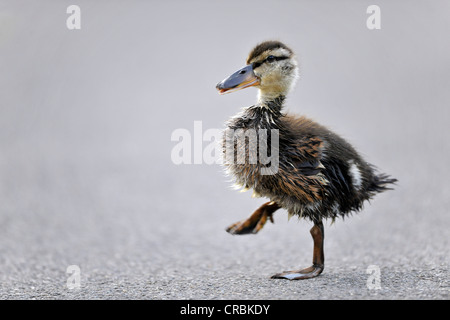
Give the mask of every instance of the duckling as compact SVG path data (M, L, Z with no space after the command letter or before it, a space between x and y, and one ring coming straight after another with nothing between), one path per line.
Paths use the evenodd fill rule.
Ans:
M361 210L365 201L371 199L378 193L393 189L389 186L398 181L385 174L378 173L376 168L364 160L351 144L325 127L306 117L291 115L283 112L286 97L298 78L298 64L292 49L278 41L265 41L253 48L248 56L246 66L217 84L216 88L221 95L254 86L259 90L256 104L245 108L237 115L226 122L227 130L234 132L238 130L245 132L252 130L258 132L270 130L271 136L267 135L266 143L277 142L276 154L278 162L277 170L271 174L262 173L261 169L266 168L268 164L262 161L250 162L247 156L244 162L225 161L224 166L239 186L245 189L252 189L255 195L269 199L248 218L230 225L226 231L234 235L255 234L260 231L269 219L273 224L273 213L279 209L285 209L289 215L309 220L314 224L310 231L313 241L313 257L312 266L303 269L276 273L272 278L296 280L318 277L324 271L324 231L323 220L343 217ZM238 147L234 139L235 153L249 152L249 145ZM225 133L223 143L225 153L230 140Z

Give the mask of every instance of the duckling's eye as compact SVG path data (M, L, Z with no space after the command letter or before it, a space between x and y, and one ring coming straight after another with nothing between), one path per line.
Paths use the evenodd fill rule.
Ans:
M266 60L267 62L271 63L275 61L277 59L273 56L271 55L267 57Z

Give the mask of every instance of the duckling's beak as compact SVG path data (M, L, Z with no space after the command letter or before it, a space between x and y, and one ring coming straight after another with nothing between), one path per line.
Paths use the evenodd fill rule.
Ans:
M219 83L217 84L216 88L219 92L221 94L229 93L234 92L251 86L260 85L260 80L254 73L252 65L247 65Z

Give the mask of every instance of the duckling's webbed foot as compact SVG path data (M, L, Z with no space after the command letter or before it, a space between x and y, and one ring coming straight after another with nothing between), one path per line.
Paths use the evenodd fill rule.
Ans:
M277 274L274 275L270 278L275 279L282 279L297 280L308 279L316 277L321 274L324 269L324 265L314 265L312 266L301 270L291 271L287 271Z
M273 201L264 204L255 211L248 219L234 223L227 228L226 231L234 235L255 234L263 228L263 227L269 218L272 223L274 222L272 214L281 207Z
M316 277L320 275L324 269L324 252L323 248L324 236L324 230L322 222L316 222L310 232L314 242L313 253L313 264L311 267L300 270L290 271L286 271L272 276L271 279L282 279L297 280L308 279Z

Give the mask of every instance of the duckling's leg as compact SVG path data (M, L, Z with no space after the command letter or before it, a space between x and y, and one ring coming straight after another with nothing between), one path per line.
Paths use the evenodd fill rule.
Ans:
M279 209L280 207L276 202L272 201L264 204L260 207L247 219L233 224L228 227L226 231L234 235L240 235L252 233L254 234L261 230L269 218L272 223L274 222L272 215L275 211Z
M321 274L324 269L324 252L323 248L324 236L324 229L321 221L314 225L310 231L314 242L313 257L313 264L311 267L300 270L292 271L285 271L285 272L273 275L271 278L276 279L285 279L294 280L309 279L317 276Z

